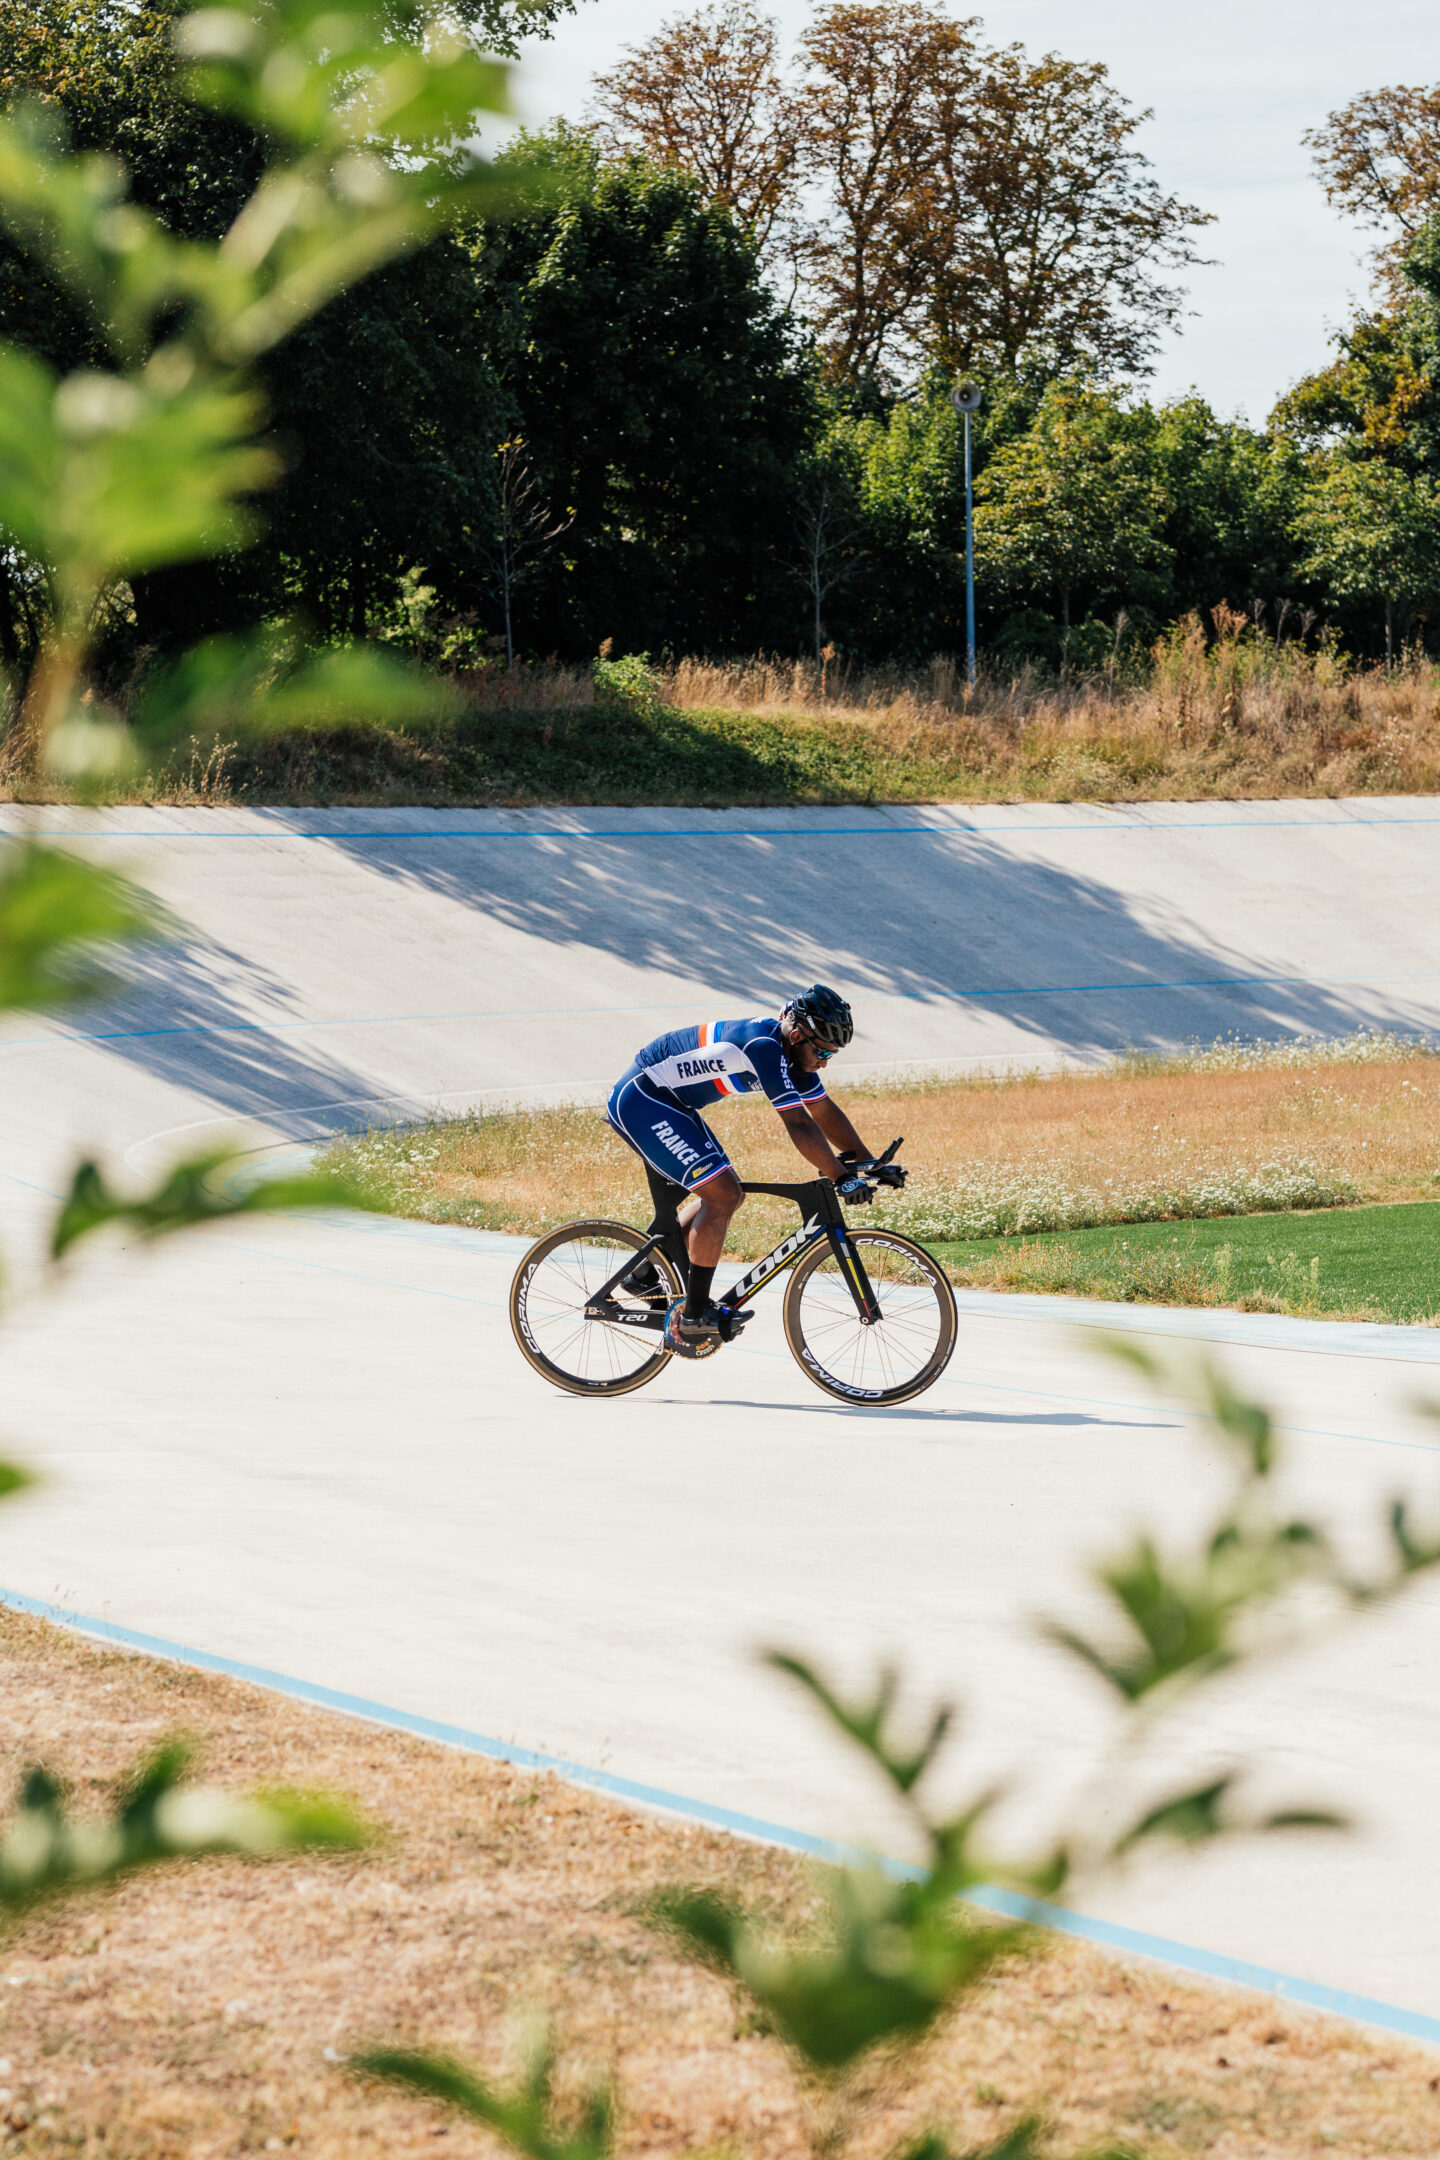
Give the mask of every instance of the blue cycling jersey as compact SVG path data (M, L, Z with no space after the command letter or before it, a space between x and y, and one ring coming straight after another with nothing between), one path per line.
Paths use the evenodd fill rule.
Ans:
M777 1111L825 1097L821 1075L793 1071L787 1058L779 1018L755 1018L704 1023L664 1034L636 1053L630 1074L643 1073L648 1086L690 1109L704 1108L726 1096L762 1091Z

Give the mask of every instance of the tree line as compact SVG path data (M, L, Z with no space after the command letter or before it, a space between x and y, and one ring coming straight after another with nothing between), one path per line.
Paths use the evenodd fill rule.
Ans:
M203 634L298 618L327 640L381 634L457 666L618 650L843 652L874 661L956 649L963 637L961 441L948 390L961 369L986 391L976 430L976 531L981 640L1000 662L1113 668L1187 613L1246 615L1273 638L1332 639L1369 658L1432 638L1440 580L1440 90L1367 92L1311 136L1319 176L1335 204L1378 232L1377 289L1320 370L1288 391L1263 429L1214 412L1198 394L1158 404L1142 393L1161 330L1178 317L1207 214L1162 192L1135 141L1143 120L1100 66L1003 46L924 0L822 0L788 57L775 24L746 0L712 0L622 56L596 83L588 115L519 140L501 158L509 202L387 267L281 342L260 367L281 471L253 547L133 578L106 629L112 681ZM182 237L217 238L252 190L265 147L245 121L186 98L170 37L183 0L0 0L0 99L38 101L81 149L126 160L135 197ZM0 242L0 332L65 370L97 364L96 327L14 231ZM0 552L0 655L14 678L36 650L47 602L42 576L14 544ZM468 0L459 13L476 39L501 52L563 11Z

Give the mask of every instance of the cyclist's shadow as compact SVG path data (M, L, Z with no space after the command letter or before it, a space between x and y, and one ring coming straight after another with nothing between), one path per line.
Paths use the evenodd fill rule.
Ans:
M1121 1430L1180 1430L1181 1420L1129 1420L1072 1412L1026 1413L910 1407L905 1405L827 1404L730 1398L710 1398L710 1407L764 1410L818 1416L892 1420L902 1419L941 1424L957 1423L1056 1428L1090 1426ZM699 1405L688 1399L685 1408L692 1413Z

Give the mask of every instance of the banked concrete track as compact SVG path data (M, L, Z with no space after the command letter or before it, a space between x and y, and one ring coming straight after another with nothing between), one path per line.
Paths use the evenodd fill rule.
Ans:
M1041 1819L1087 1772L1105 1727L1098 1693L1035 1633L1034 1616L1085 1612L1084 1563L1134 1522L1190 1523L1221 1487L1220 1449L1093 1352L1096 1321L1222 1344L1238 1376L1284 1408L1293 1496L1354 1538L1393 1489L1440 1499L1440 1432L1415 1414L1417 1394L1440 1394L1440 1339L1425 1332L1101 1309L969 1295L951 1373L898 1413L844 1412L809 1388L782 1349L772 1307L735 1350L607 1407L555 1395L519 1362L503 1314L514 1250L506 1241L397 1223L252 1219L154 1253L95 1253L57 1299L25 1294L8 1323L0 1443L43 1472L42 1489L0 1516L0 1586L13 1593L809 1832L900 1834L872 1812L863 1780L752 1656L757 1644L788 1643L855 1677L895 1656L917 1689L959 1693L969 1710L949 1778L1009 1777L1017 1829ZM501 1097L598 1091L638 1043L669 1023L768 1004L817 973L847 989L861 1018L852 1068L941 1061L1040 1062L1217 1033L1440 1026L1440 804L1381 802L794 813L30 812L31 824L149 882L184 926L103 1012L12 1024L0 1043L0 1203L9 1251L22 1257L80 1148L151 1174L178 1150L229 1135L268 1151L371 1118ZM1253 1757L1267 1797L1350 1807L1357 1833L1255 1844L1114 1884L1085 1907L1117 1925L1394 2006L1400 2026L1439 2034L1440 1590L1432 1588L1226 1686L1187 1730L1190 1760Z

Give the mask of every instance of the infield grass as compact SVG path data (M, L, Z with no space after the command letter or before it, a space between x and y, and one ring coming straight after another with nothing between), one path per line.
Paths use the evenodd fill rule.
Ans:
M1269 1309L1416 1320L1440 1311L1440 1273L1430 1255L1440 1244L1440 1060L1426 1044L1365 1032L1330 1043L1238 1044L1120 1060L1093 1074L922 1079L848 1086L838 1062L830 1085L874 1148L903 1133L911 1183L867 1217L913 1235L951 1259L963 1281L978 1285L1188 1304L1259 1304ZM412 1217L532 1235L582 1214L646 1224L650 1207L636 1159L594 1107L485 1111L348 1137L327 1150L327 1165L369 1183L386 1205ZM779 1122L753 1101L720 1103L710 1120L745 1177L794 1180L805 1173ZM793 1207L752 1197L732 1224L731 1255L755 1259L795 1225Z
M1238 1306L1243 1309L1394 1322L1440 1324L1440 1202L1165 1223L1129 1224L1018 1239L956 1241L934 1246L958 1282L973 1286L1072 1294L1119 1301Z

